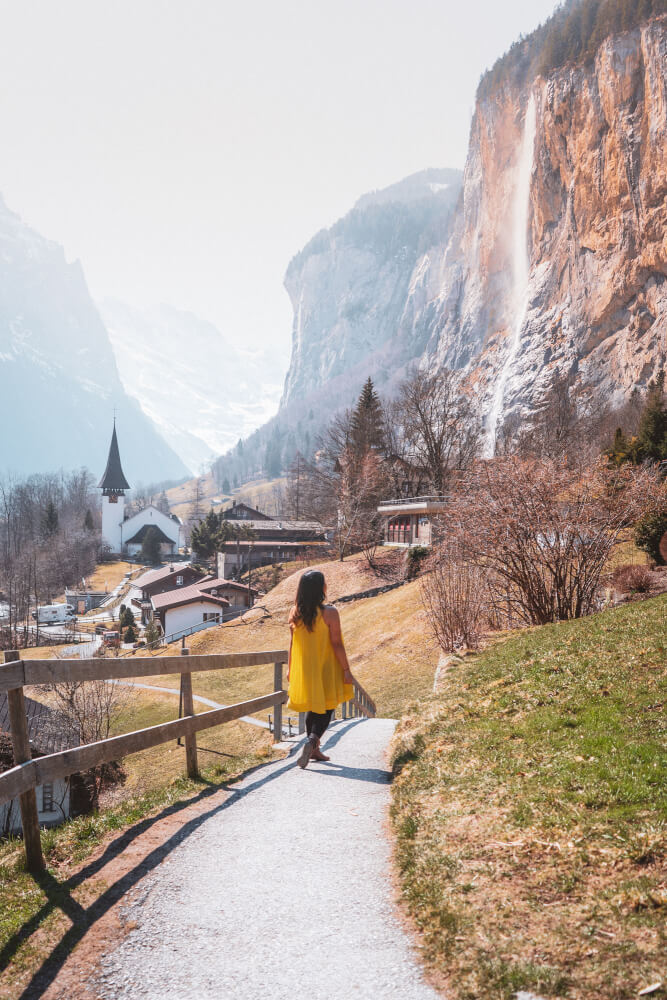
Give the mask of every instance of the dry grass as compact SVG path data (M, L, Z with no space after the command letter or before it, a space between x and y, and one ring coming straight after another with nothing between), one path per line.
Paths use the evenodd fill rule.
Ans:
M86 578L86 583L89 590L110 592L121 583L127 573L137 574L139 571L135 564L123 561L100 563L91 576Z
M667 766L665 716L667 648L667 599L663 596L574 621L525 631L450 667L443 690L404 718L395 746L393 809L404 898L422 933L423 956L452 1000L508 1000L519 989L574 1000L627 1000L664 975L665 917L667 902Z

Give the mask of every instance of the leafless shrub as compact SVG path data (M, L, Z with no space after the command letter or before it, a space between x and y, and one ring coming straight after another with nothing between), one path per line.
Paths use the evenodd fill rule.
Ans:
M612 576L612 582L616 590L624 594L634 592L645 593L650 591L652 582L652 575L648 567L635 564L627 564L617 567Z
M108 738L128 700L130 689L102 680L89 681L73 681L54 684L51 689L57 708L61 712L72 745L94 743ZM87 777L93 803L97 803L102 788L113 780L117 780L120 772L118 763L113 762L92 769Z
M435 638L444 651L450 652L463 647L477 648L485 625L485 582L483 572L467 559L461 547L454 544L441 545L429 561L426 572L420 579L421 593Z
M512 624L538 624L580 617L594 609L601 575L614 544L637 519L663 502L664 488L654 470L628 467L612 470L601 461L584 470L572 470L565 463L551 459L503 458L477 465L461 483L442 517L443 538L458 546L464 559L481 571L490 594L491 614L509 619Z

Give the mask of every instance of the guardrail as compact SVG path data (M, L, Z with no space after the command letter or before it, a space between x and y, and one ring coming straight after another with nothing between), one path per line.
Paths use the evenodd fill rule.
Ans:
M289 657L285 650L228 654L190 655L188 649L182 649L180 657L152 657L107 660L98 658L80 659L20 660L18 651L4 652L4 666L0 666L0 692L7 692L13 753L16 766L0 775L0 804L19 797L27 867L33 873L44 869L40 840L36 788L43 784L119 759L125 755L185 737L187 775L193 779L198 775L196 732L273 707L276 739L280 739L282 732L282 706L288 699L282 687L282 670ZM183 696L183 718L33 759L31 753L23 689L26 685L37 686L62 682L104 680L180 673ZM259 666L274 662L274 690L266 695L222 708L195 714L192 693L192 672Z
M41 849L36 790L41 785L121 758L126 755L184 737L187 775L194 779L198 774L196 733L269 708L273 709L274 743L282 739L282 707L289 697L283 687L283 666L289 659L287 650L221 654L191 655L186 647L177 656L138 657L108 660L100 658L21 660L17 650L4 652L4 665L0 666L0 692L7 692L11 736L15 766L0 775L0 805L18 796L28 871L39 872L45 868ZM180 673L183 718L32 759L23 688L77 681L112 680ZM262 696L232 705L195 714L192 687L192 673L264 665L274 663L274 690ZM359 683L355 680L353 698L342 707L343 719L360 715L372 717L377 713L375 703ZM305 730L305 717L299 716L299 733Z

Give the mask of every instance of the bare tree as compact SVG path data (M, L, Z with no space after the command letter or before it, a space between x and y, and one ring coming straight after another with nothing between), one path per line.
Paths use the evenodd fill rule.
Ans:
M467 468L478 452L482 434L480 414L476 399L468 392L461 377L456 373L446 369L431 372L414 369L400 388L398 400L405 443L416 464L427 470L433 487L438 494L445 494L454 472Z
M460 648L477 648L487 622L486 584L484 574L481 569L468 559L459 545L449 542L440 546L428 561L425 574L420 578L420 589L434 636L443 650L450 652Z
M508 615L518 623L539 624L579 617L590 612L595 606L600 577L614 545L638 518L664 504L665 486L655 471L643 468L610 469L601 459L588 469L571 470L565 463L549 459L520 460L505 458L478 465L463 479L441 519L442 536L458 548L459 558L483 572L490 599L490 612L499 620Z

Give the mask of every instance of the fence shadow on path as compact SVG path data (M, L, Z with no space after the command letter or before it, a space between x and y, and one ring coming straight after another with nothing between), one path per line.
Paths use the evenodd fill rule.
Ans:
M232 783L210 784L192 799L173 804L154 816L138 822L113 840L98 857L70 878L62 881L48 872L34 877L48 899L36 914L14 933L0 952L0 972L5 969L21 945L40 929L47 918L58 909L72 921L72 925L57 943L19 996L18 1000L37 1000L53 982L74 948L97 921L146 875L156 868L173 850L212 817L230 807L247 795L281 776L284 771L294 766L293 749L279 768L274 761L259 765L245 773L239 780L246 782L256 774L258 778L241 788ZM151 851L87 907L82 906L71 894L88 879L100 872L108 862L119 856L131 843L157 823L207 799L221 792L227 793L225 800L187 821L164 842ZM270 767L271 773L262 775Z
M172 804L154 816L141 820L112 840L100 855L68 879L61 881L48 871L34 877L48 899L37 913L12 935L0 952L0 973L5 969L19 948L40 930L45 920L58 909L71 920L71 925L55 945L16 1000L38 1000L55 979L74 949L97 922L148 874L156 868L178 846L212 817L233 806L243 798L273 781L295 766L294 756L300 744L296 741L282 762L271 761L248 770L234 782L215 784L203 779L207 786L192 799ZM71 894L88 879L101 872L108 863L117 857L138 838L157 823L220 793L226 793L225 800L187 821L165 841L151 851L88 906L83 906ZM360 718L337 724L326 745L329 749L336 744L349 729L366 721ZM386 781L386 772L379 772Z

